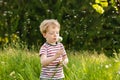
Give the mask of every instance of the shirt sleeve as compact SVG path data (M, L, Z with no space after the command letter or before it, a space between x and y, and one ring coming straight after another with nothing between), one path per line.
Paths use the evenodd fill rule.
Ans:
M40 49L39 53L40 57L42 55L46 55L47 54L47 50L45 46L43 45Z
M60 44L61 46L61 50L62 48L64 52L62 56L65 56L66 55L66 51L62 43Z

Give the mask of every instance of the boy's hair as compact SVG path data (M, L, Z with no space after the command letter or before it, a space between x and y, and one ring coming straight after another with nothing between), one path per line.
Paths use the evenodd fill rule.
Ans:
M54 19L47 19L45 20L41 23L39 27L40 27L40 32L43 33L41 34L46 33L48 27L52 25L54 26L58 26L56 27L60 28L60 25L58 21Z

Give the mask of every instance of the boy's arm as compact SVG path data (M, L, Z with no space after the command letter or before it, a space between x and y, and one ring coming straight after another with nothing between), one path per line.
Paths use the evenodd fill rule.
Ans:
M60 50L56 53L57 54L51 57L47 57L46 55L42 54L41 57L41 62L42 66L46 66L50 64L52 61L56 60L59 56L63 54L63 52L64 51Z
M52 61L56 59L56 56L51 57L47 57L47 56L43 54L42 56L41 54L41 62L42 66L46 66L52 62Z
M67 55L64 55L62 59L63 60L59 62L59 66L60 64L62 66L63 64L66 68L68 63L68 59Z
M66 55L64 56L63 57L63 65L66 65L68 62L69 61L67 55Z

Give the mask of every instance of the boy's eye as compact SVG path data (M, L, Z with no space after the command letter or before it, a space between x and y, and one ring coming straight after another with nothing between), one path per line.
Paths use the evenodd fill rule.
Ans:
M48 34L52 34L51 35L55 33L51 32Z
M59 32L49 32L49 34L53 35L54 34L59 34Z

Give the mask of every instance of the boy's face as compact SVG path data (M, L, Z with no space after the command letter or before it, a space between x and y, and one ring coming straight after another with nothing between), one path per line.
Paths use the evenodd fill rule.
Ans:
M59 33L60 29L58 27L54 26L49 26L46 33L43 34L44 38L46 38L46 41L51 44L56 44L57 40L58 42Z

